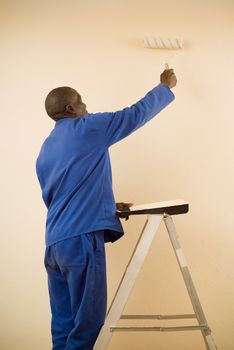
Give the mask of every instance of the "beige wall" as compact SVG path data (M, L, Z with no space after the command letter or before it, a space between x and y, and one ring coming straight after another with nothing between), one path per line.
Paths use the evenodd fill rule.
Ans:
M156 1L151 0L89 1L1 1L1 100L2 183L1 286L1 309L0 350L42 350L50 348L50 316L45 272L43 267L45 210L35 172L35 161L41 144L55 124L46 116L43 105L46 94L54 87L68 85L77 89L92 112L119 109L133 103L140 98L159 81L159 76L167 59L177 74L178 84L174 91L177 98L169 107L143 128L111 148L114 188L117 201L132 201L137 204L181 198L190 202L190 213L174 218L199 296L219 349L232 350L234 341L234 307L233 200L234 196L233 127L233 39L234 29L233 14L234 6L232 1ZM162 226L148 257L125 311L129 313L191 313L192 309L164 227ZM113 336L110 350L125 349L131 350L159 349L192 350L205 349L200 332L175 333L123 333ZM114 245L107 245L109 296L110 301L144 222L144 218L137 217L123 223L127 234ZM167 52L144 49L139 41L144 35L184 37L186 49L169 58Z

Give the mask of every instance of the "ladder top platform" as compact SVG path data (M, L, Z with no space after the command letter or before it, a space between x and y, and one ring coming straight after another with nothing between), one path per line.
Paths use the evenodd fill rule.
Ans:
M163 214L174 215L186 213L189 211L189 203L183 200L170 200L172 201L168 201L152 203L134 206L133 206L128 209L118 210L116 211L118 216L122 218L127 218L131 215L153 214Z

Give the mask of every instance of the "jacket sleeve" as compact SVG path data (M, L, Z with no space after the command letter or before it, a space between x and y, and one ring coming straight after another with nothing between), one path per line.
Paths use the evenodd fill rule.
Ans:
M176 98L167 85L163 84L160 84L150 91L141 99L130 107L127 107L121 110L114 112L99 113L89 116L88 119L89 123L92 124L92 129L95 128L98 132L102 142L108 147L126 137L149 121L172 101Z

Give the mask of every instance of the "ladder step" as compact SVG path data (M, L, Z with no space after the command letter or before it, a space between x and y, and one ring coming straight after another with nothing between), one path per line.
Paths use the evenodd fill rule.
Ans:
M196 315L194 314L190 314L172 315L141 315L137 314L133 315L129 315L125 314L127 315L121 315L120 319L157 319L159 320L166 319L164 320L169 319L189 319L196 318Z
M200 325L198 326L185 326L167 327L110 327L110 331L113 332L117 331L124 332L139 332L144 331L142 332L149 331L159 331L164 332L179 331L183 331L202 330L200 329L206 330L210 330L208 329L210 328L205 325Z

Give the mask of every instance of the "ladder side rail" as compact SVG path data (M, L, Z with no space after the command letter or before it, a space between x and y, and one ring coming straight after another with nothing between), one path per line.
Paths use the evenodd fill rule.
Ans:
M178 240L174 223L170 215L164 214L164 220L169 236L170 240L178 262L190 299L195 313L196 314L199 325L206 325L206 328L201 330L206 346L208 350L216 350L217 348L215 344L211 333L211 329L209 327L203 310L193 281L188 267L187 262L180 244Z
M132 255L120 283L117 291L114 297L110 307L104 324L100 331L99 335L94 346L94 350L106 350L109 343L111 339L112 333L110 330L110 327L115 327L121 316L121 315L129 296L137 278L137 276L142 266L147 255L153 240L158 230L159 226L163 219L163 215L149 215L146 223L138 240Z

